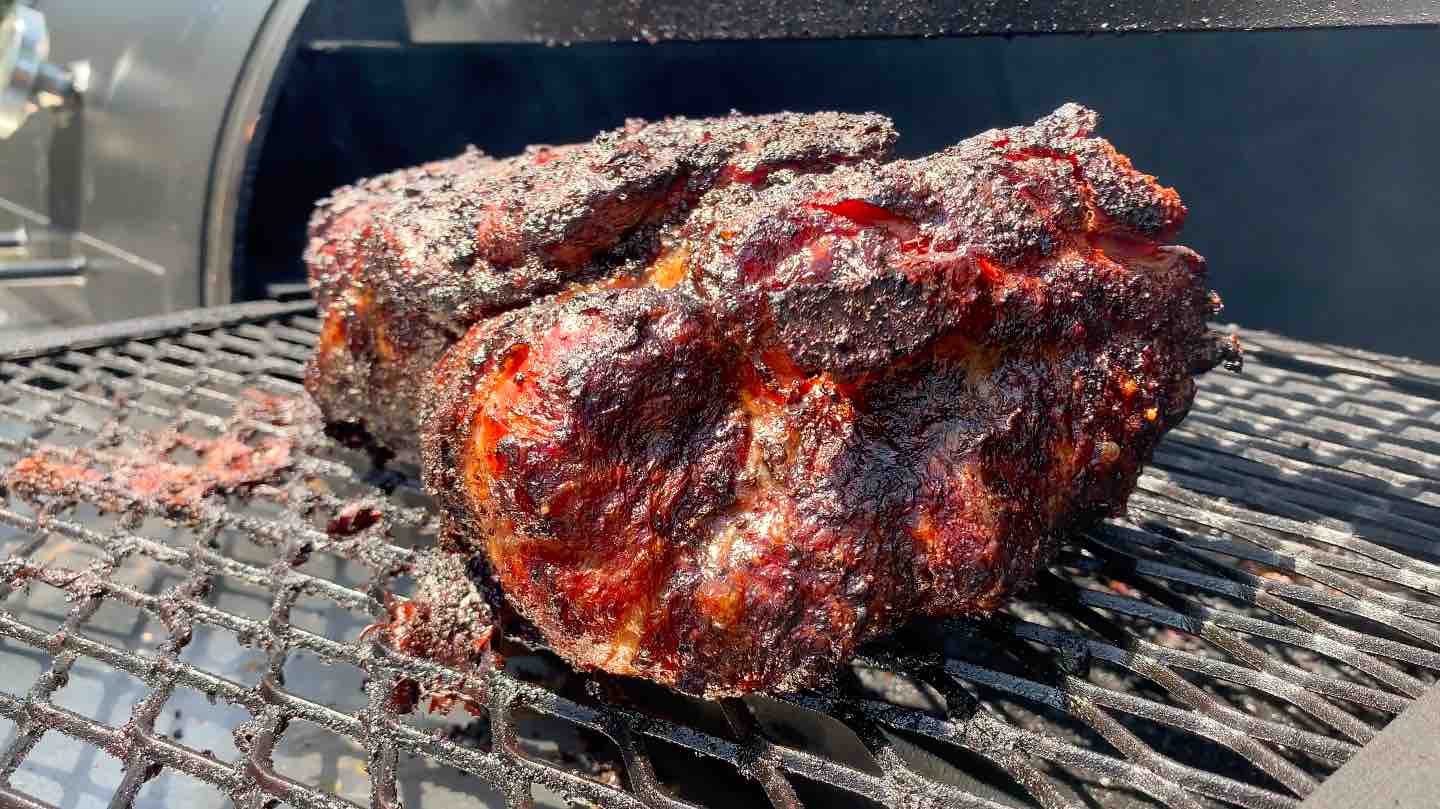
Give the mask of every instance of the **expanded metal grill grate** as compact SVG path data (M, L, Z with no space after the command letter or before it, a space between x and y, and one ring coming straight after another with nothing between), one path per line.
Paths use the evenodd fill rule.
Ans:
M1130 516L1076 539L1034 590L992 620L922 624L870 649L831 690L710 704L639 685L578 676L543 654L513 657L489 678L486 716L397 714L389 697L402 680L463 684L463 674L393 652L360 630L383 616L384 593L409 591L411 567L433 536L432 511L406 470L374 469L364 457L320 440L297 441L289 470L245 495L211 495L187 517L108 515L85 503L43 514L13 494L1 507L0 632L1 806L214 805L307 807L505 804L665 806L711 805L973 807L1293 807L1431 685L1440 669L1440 368L1241 332L1251 358L1244 375L1208 374L1192 416L1166 440L1131 503ZM174 428L195 436L218 435L251 390L293 397L318 326L305 304L260 304L95 330L0 356L0 469L52 444L122 453L147 431ZM342 541L323 527L355 501L375 507L385 538ZM258 432L293 429L255 422Z

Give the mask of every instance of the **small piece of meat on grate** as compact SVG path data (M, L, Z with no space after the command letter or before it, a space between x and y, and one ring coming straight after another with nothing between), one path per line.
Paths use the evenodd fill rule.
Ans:
M710 697L814 684L865 642L919 615L987 614L1030 581L1066 535L1122 508L1160 436L1188 413L1196 375L1226 358L1228 349L1205 325L1215 306L1199 255L1164 243L1178 232L1186 211L1178 198L1093 134L1096 114L1068 104L1032 126L986 132L926 159L847 166L755 185L711 187L670 227L634 286L581 286L475 325L435 368L422 429L424 479L445 512L444 543L455 551L486 554L506 596L560 654L583 667L642 677Z
M403 653L436 661L460 673L463 677L457 682L435 680L422 684L405 678L397 682L391 697L392 706L406 713L418 705L430 711L443 713L458 700L472 713L478 714L487 702L483 676L494 664L490 644L495 628L489 603L475 586L463 557L452 554L420 552L412 573L418 582L414 599L402 600L386 594L387 621L367 627L361 634L362 639L376 633L391 647Z
M786 114L630 123L584 144L532 148L522 155L498 161L474 152L346 187L322 202L311 222L307 263L323 321L320 345L308 369L306 384L330 421L360 423L374 439L406 460L416 458L416 417L427 372L443 351L476 322L500 312L521 307L573 284L611 279L619 285L651 264L661 249L659 233L681 220L707 190L728 186L763 187L778 176L829 171L838 165L885 156L896 138L888 120L876 115Z
M80 500L91 502L108 511L137 514L157 512L185 518L194 517L201 503L212 494L244 493L261 485L278 481L279 475L293 465L293 439L286 431L262 432L252 426L256 421L283 428L307 419L315 425L314 406L303 400L278 397L247 390L228 429L213 438L196 437L173 429L140 435L138 445L110 450L63 447L43 447L16 462L0 481L21 497L46 504ZM179 458L182 452L194 459Z

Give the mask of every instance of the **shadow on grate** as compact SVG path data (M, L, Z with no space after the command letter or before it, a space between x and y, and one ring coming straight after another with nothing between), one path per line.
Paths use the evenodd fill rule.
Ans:
M72 807L76 809L104 809L123 780L122 763L113 757L77 739L58 733L51 732L44 735L32 749L11 777L9 785L17 791L52 805Z
M320 327L301 303L238 306L196 330L0 358L0 467L47 445L94 450L140 446L167 429L202 442L233 430L286 442L293 462L237 490L213 489L161 512L102 514L85 494L41 512L12 495L0 506L0 672L0 801L29 806L268 806L685 806L1186 807L1292 808L1436 681L1440 663L1440 372L1427 367L1246 333L1255 361L1244 376L1208 375L1189 421L1173 432L1142 479L1129 515L1076 538L1034 590L991 619L920 623L872 647L828 690L707 703L644 684L578 675L545 651L514 655L483 680L484 705L449 704L449 712L397 714L396 690L464 681L462 674L388 650L361 632L384 615L385 594L412 592L414 563L434 541L433 515L410 470L375 470L363 456L328 443L302 399L303 360Z

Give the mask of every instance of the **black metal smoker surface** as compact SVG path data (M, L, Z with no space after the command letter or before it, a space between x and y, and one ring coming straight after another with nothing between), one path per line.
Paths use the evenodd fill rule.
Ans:
M432 513L405 470L375 470L364 457L330 444L303 453L273 486L242 497L210 496L189 521L115 519L85 504L42 515L11 494L0 508L0 806L267 806L528 805L666 806L710 805L1007 807L1296 807L1347 760L1396 745L1424 750L1434 731L1398 741L1380 735L1397 713L1435 702L1440 645L1440 367L1241 331L1250 356L1245 375L1208 374L1191 417L1167 438L1132 501L1128 516L1074 541L1034 590L992 620L923 625L869 651L832 690L704 704L657 689L572 674L542 655L518 655L489 677L486 717L398 715L389 700L399 680L459 679L433 664L400 656L359 631L383 615L383 593L409 591L408 567L428 541ZM0 352L0 468L46 445L97 446L168 426L213 436L248 389L299 397L301 367L319 328L308 302L247 304L60 333ZM341 507L364 498L383 514L384 540L339 542L323 528ZM1433 704L1403 721L1435 716ZM1320 791L1343 789L1344 772ZM1425 778L1402 770L1391 782Z

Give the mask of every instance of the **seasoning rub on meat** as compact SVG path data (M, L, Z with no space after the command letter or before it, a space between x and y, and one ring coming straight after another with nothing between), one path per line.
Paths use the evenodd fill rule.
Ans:
M362 420L378 440L404 453L418 445L426 484L442 506L446 548L484 557L508 600L562 656L581 666L649 678L690 693L718 696L812 685L867 641L918 615L986 614L1030 582L1066 535L1122 508L1159 438L1187 414L1197 374L1239 354L1205 326L1219 306L1195 252L1171 244L1187 213L1179 198L1094 134L1096 113L1069 103L1031 126L989 131L925 159L883 162L896 136L883 117L828 114L635 123L593 141L495 161L473 154L343 192L318 213L309 258L326 325L308 383L332 420ZM359 214L347 198L374 200Z

